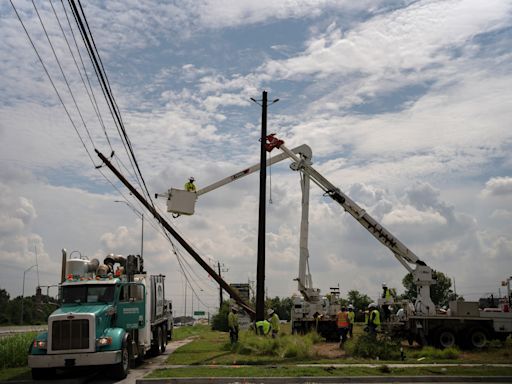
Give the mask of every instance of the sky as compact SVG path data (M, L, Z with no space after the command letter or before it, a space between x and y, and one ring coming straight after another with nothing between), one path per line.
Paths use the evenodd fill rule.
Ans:
M288 149L306 143L313 150L313 166L389 230L428 265L454 279L457 293L469 300L504 290L500 282L512 275L512 129L512 2L503 0L385 1L316 0L272 1L187 0L177 1L91 1L81 2L144 179L151 195L182 187L191 175L200 189L259 161L261 108L250 100L260 99L264 89L276 103L268 107L268 130L284 140ZM10 2L0 2L0 286L13 297L21 295L25 275L25 295L33 294L38 284L55 296L60 272L61 248L78 257L103 259L109 253L126 255L140 252L142 213L144 214L144 265L150 274L166 274L166 296L174 302L175 313L194 310L216 311L219 293L213 281L180 246L171 247L151 217L106 168L94 169L101 163L93 148L107 155L114 149L115 162L131 181L134 174L67 5L59 2L12 0L44 64L43 68ZM315 185L311 186L309 236L310 268L314 285L324 293L339 285L342 296L354 288L376 299L384 282L402 292L402 279L407 272L390 253ZM256 279L259 177L255 174L199 197L194 216L167 217L173 226L213 266L221 265L224 278L231 283L244 283ZM298 176L285 160L267 171L266 295L286 297L297 293L301 191ZM162 213L167 209L163 198L155 201ZM115 200L127 199L139 213ZM66 110L44 71L49 72ZM99 104L94 110L91 92ZM93 91L85 91L89 80Z

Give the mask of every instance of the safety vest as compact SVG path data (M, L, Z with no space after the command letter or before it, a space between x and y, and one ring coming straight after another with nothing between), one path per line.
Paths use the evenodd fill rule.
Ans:
M196 191L196 187L193 182L186 182L184 186L185 190L190 192L194 192Z
M263 332L266 336L270 330L271 325L270 324L267 320L256 321L256 327L258 330L261 326L263 328Z
M237 315L236 315L232 312L231 311L228 315L228 324L229 328L233 328L238 327L238 319Z
M353 311L349 311L348 314L348 318L350 323L354 323L355 319L355 312Z
M374 309L374 310L370 312L369 323L371 323L376 326L378 326L381 324L380 321L380 312L376 309Z
M280 329L280 320L277 314L275 312L271 317L270 323L272 327L273 331L279 331Z
M339 311L337 315L337 327L340 328L344 328L349 326L349 319L348 314L347 312L343 312Z

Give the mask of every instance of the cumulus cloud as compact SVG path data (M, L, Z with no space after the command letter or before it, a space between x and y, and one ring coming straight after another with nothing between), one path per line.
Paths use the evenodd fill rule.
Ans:
M508 196L512 195L512 177L494 177L487 181L484 188L482 192L484 196Z

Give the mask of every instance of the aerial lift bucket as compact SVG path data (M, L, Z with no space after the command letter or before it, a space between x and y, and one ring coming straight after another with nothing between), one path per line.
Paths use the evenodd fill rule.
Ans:
M195 192L191 192L184 190L172 188L168 190L167 211L177 214L184 215L193 215L197 198L197 194Z

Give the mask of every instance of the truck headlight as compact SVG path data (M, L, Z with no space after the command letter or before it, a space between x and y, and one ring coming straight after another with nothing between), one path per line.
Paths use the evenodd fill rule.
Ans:
M46 350L47 348L47 341L43 340L34 340L33 345L34 349L35 348Z
M113 344L112 343L112 337L108 337L104 336L97 339L96 342L97 346L102 347L100 346L105 346Z

